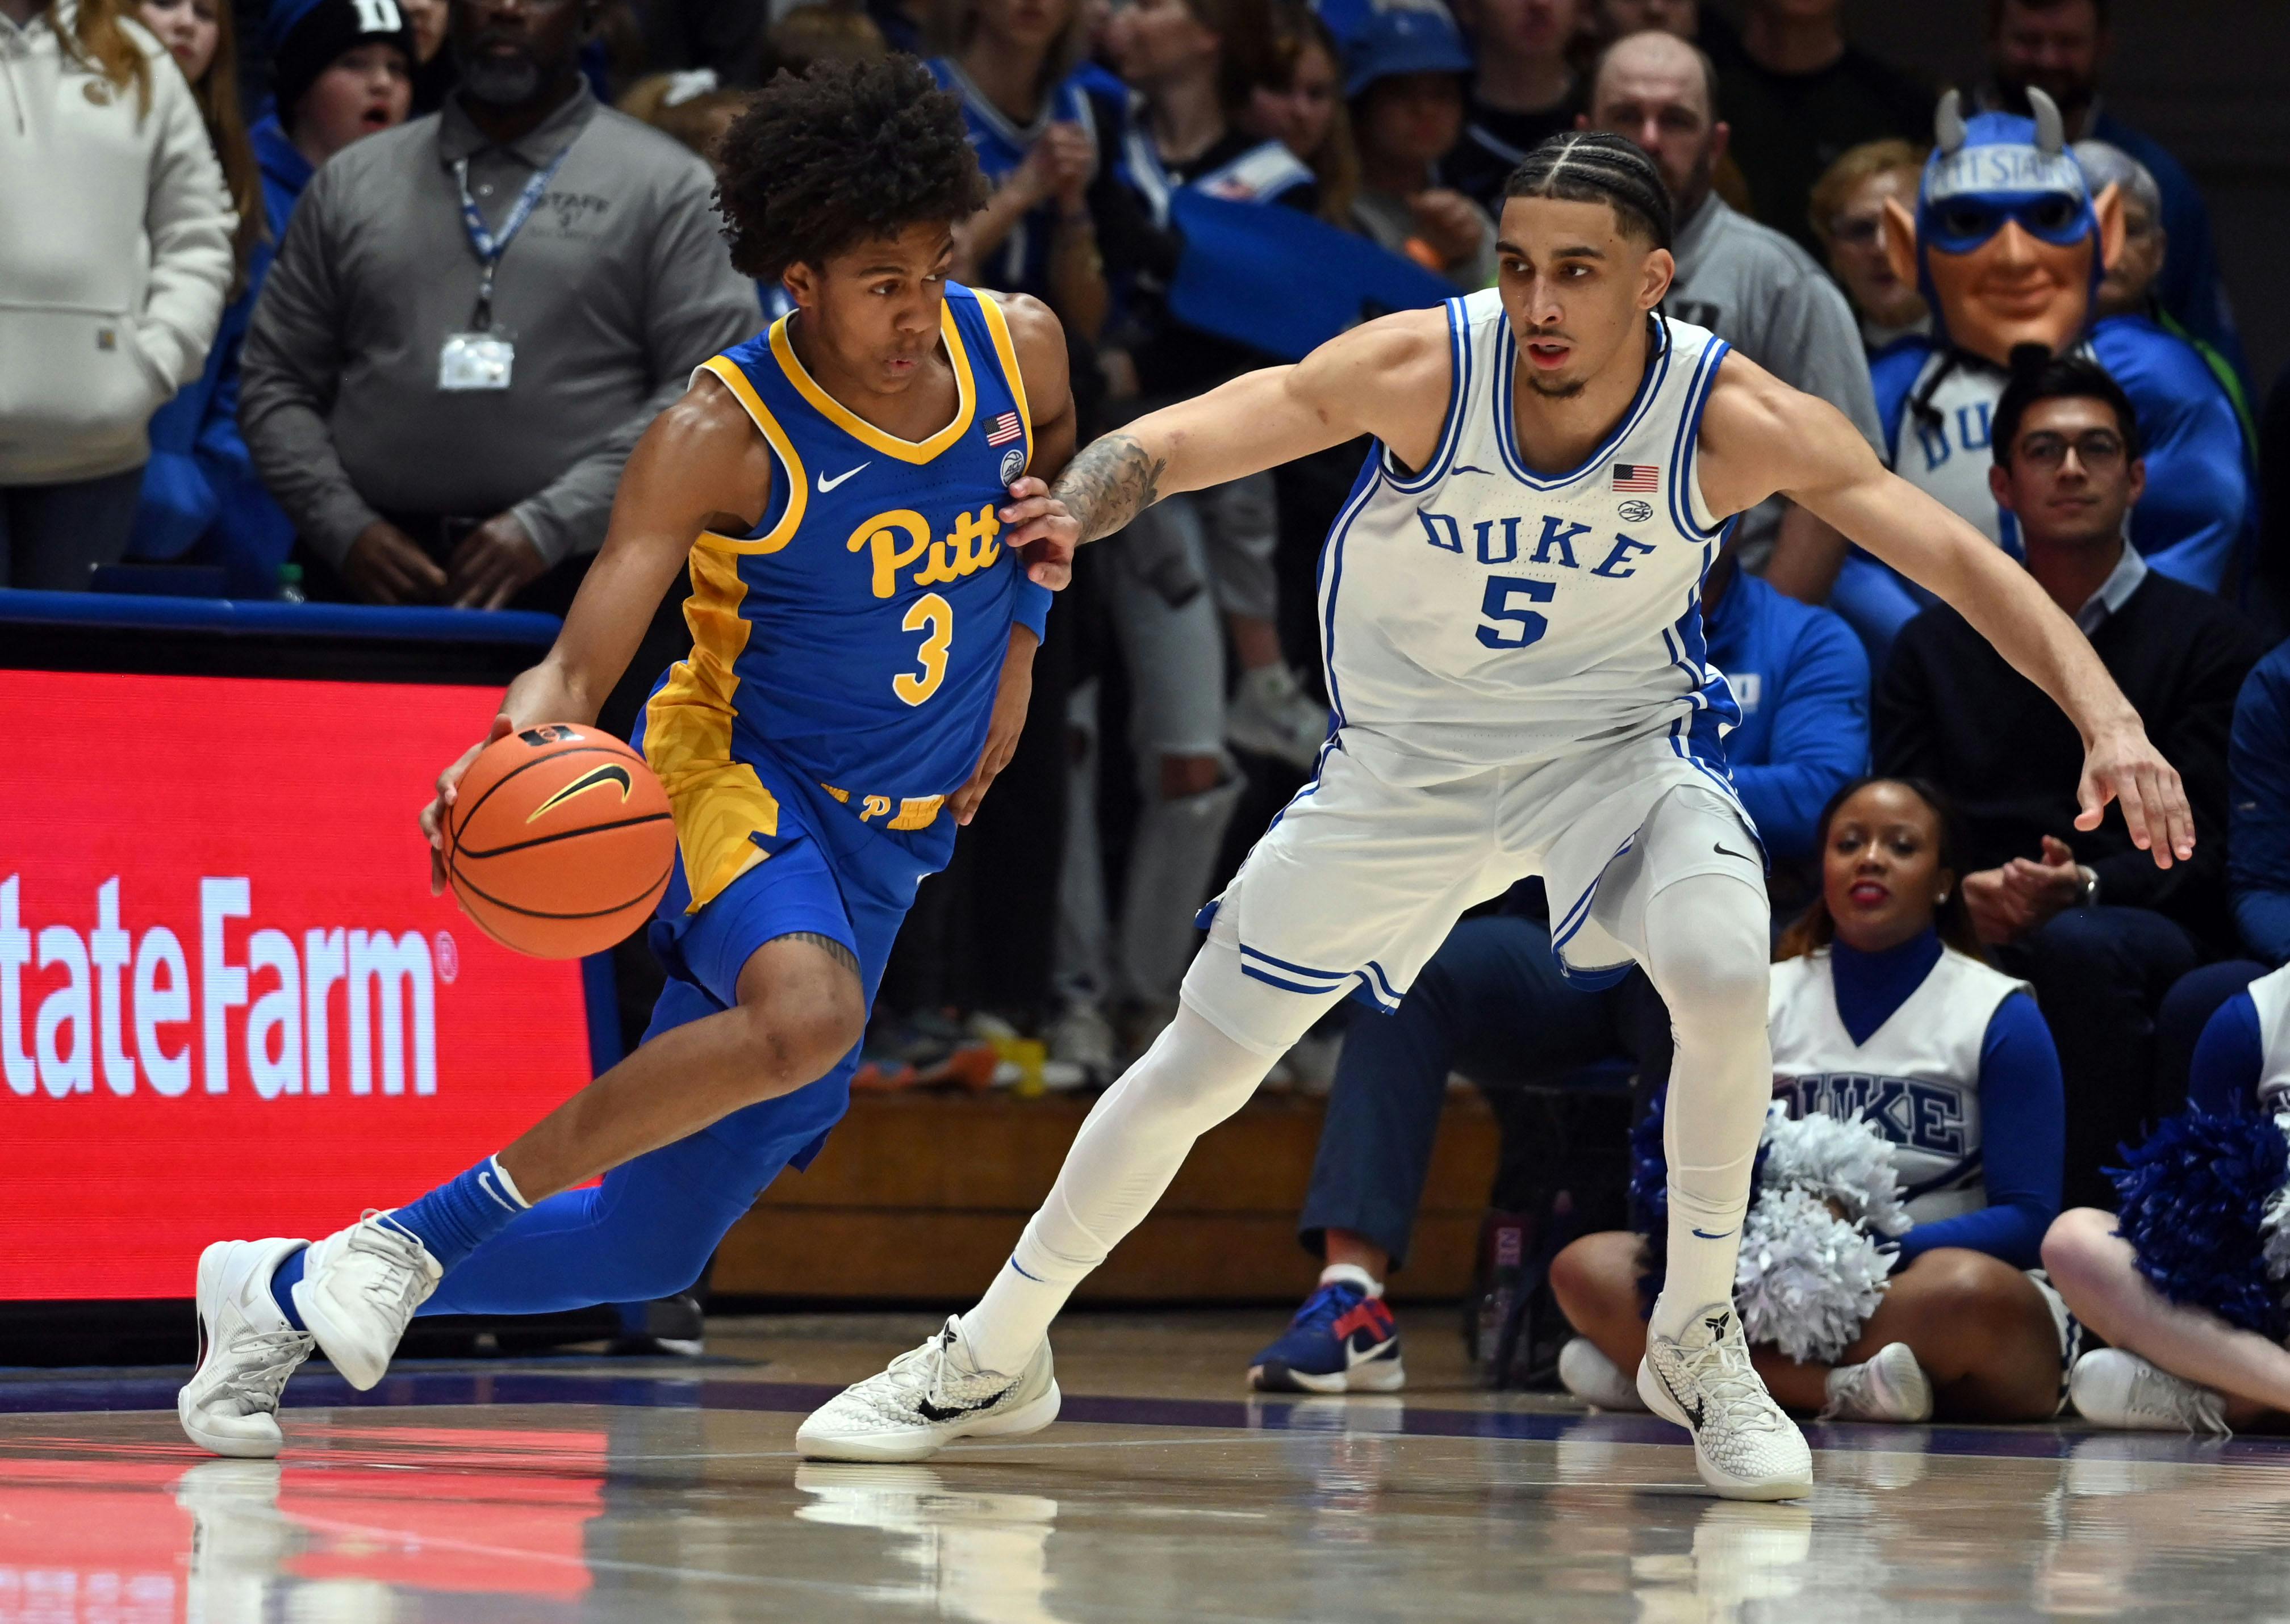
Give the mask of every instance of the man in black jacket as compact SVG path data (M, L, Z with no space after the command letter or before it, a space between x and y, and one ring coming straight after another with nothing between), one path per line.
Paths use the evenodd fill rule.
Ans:
M2225 895L2228 737L2238 689L2262 650L2254 631L2219 599L2150 570L2126 539L2126 521L2145 483L2134 412L2120 387L2093 362L2062 357L2019 367L1994 413L1991 485L1999 505L2014 516L2027 568L2079 626L2185 782L2199 835L2194 859L2163 870L2133 846L2118 811L2091 833L2076 832L2072 784L2082 746L2073 729L1950 608L1934 607L1903 628L1873 697L1874 759L1880 772L1930 779L1952 796L1963 818L1964 896L1999 966L2030 981L2059 1046L2069 1097L2065 1197L2069 1204L2113 1205L2111 1188L2099 1169L2153 1112L2153 1012L2174 980L2234 940Z

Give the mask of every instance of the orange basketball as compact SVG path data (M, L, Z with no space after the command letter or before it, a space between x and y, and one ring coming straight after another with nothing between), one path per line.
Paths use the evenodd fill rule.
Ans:
M605 951L645 924L668 885L677 850L674 824L665 791L642 758L621 740L593 726L557 724L532 727L493 741L470 764L447 816L447 869L453 892L467 913L492 937L515 950L542 958L569 958Z

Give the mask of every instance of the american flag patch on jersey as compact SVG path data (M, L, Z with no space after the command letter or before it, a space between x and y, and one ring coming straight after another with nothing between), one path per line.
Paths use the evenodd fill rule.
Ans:
M1021 438L1025 429L1018 413L1014 411L1001 414L989 423L986 444L990 447L997 447Z
M1658 488L1659 468L1657 465L1616 464L1613 469L1613 490L1616 492L1654 492Z

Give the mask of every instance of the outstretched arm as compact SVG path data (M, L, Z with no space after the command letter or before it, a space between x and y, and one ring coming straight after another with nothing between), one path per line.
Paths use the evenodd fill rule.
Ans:
M1002 511L1011 544L1022 548L1031 579L1053 588L1065 584L1076 547L1117 532L1142 510L1167 495L1218 485L1371 433L1414 467L1430 456L1443 420L1451 369L1445 312L1406 312L1364 324L1323 346L1299 364L1247 373L1208 393L1145 415L1083 449L1050 487L1031 477L1013 487L1013 502Z
M2120 800L2130 838L2164 868L2193 853L2194 826L2180 776L2149 740L2141 720L2078 628L2014 560L1937 501L1884 468L1858 431L1834 407L1783 386L1745 357L1730 355L1705 412L1701 439L1701 480L1704 499L1717 513L1735 513L1779 491L1956 608L2019 672L2045 691L2077 725L2086 748L2077 828L2095 828L2109 800Z

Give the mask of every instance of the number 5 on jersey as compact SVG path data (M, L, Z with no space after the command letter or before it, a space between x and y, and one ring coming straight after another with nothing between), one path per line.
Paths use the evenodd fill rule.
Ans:
M1533 610L1517 606L1517 599L1542 604L1551 601L1555 594L1555 583L1530 579L1492 576L1486 579L1481 608L1484 619L1476 629L1477 640L1492 649L1518 649L1540 640L1548 629L1547 617Z

